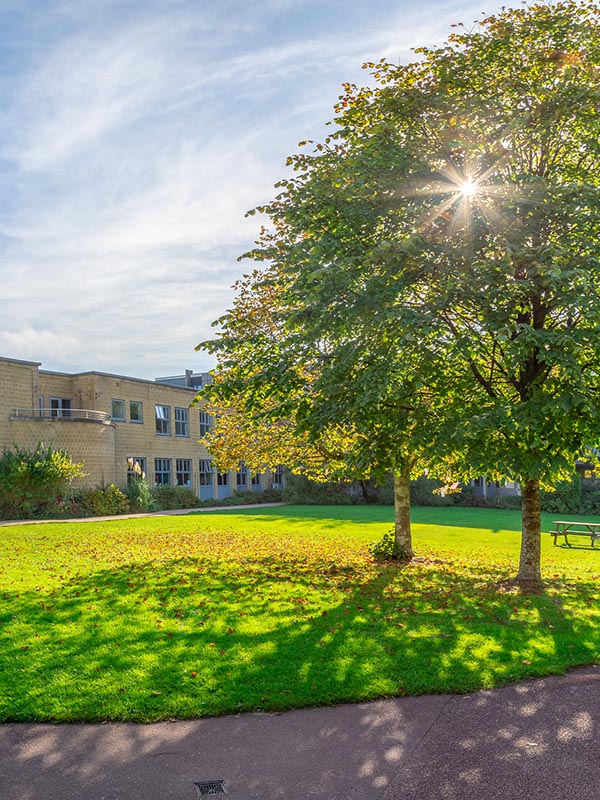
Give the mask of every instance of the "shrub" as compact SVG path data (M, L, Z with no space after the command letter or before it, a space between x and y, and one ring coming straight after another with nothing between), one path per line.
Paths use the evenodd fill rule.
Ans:
M56 450L39 442L35 450L28 450L15 446L11 449L5 448L0 456L0 519L25 519L36 517L60 516L64 513L72 480L84 475L82 465L74 463L70 455L62 450Z
M581 480L579 475L574 475L570 480L557 483L554 491L541 491L541 505L542 511L553 513L582 513L582 499Z
M389 532L384 534L381 540L370 546L370 551L374 558L378 560L396 560L401 559L401 554L395 539L394 531Z
M142 470L138 461L134 462L134 458L128 458L128 465L130 472L128 475L128 483L125 490L132 510L148 512L155 510L156 506L151 487L146 479L146 475Z
M521 495L505 495L499 499L498 504L499 507L509 509L520 509L522 506L522 500Z
M151 491L156 510L171 510L195 508L200 506L200 500L192 490L187 488L163 484L152 489Z
M582 496L580 510L581 514L600 515L600 491L595 491L586 491L582 492Z
M383 484L375 488L377 496L376 504L380 505L387 505L394 506L394 485L392 473L389 473L386 478Z
M269 488L254 495L259 498L258 502L262 503L275 502L282 502L283 498L283 489L278 489Z
M359 498L348 493L348 484L340 482L319 483L311 480L303 475L294 475L288 474L282 495L284 502L292 504L329 505L350 505L360 502Z
M208 499L197 502L199 507L234 506L255 504L273 502L281 502L282 498L282 491L279 489L267 489L262 492L254 492L250 491L242 492L236 492L228 497L220 499Z
M410 485L411 505L418 506L448 506L456 504L453 496L443 495L435 491L444 485L442 481L430 478L424 475L420 475L416 480L411 481Z
M82 504L85 512L90 515L95 516L106 516L124 513L130 510L129 498L117 487L113 483L105 486L99 486L89 490L82 492Z

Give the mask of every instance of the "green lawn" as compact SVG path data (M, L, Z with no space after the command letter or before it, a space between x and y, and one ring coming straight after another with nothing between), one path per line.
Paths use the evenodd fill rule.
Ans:
M420 558L408 567L374 563L366 548L390 529L393 509L378 507L288 507L95 523L24 525L0 529L0 720L145 720L212 715L258 708L268 710L425 692L467 691L600 660L600 549L554 547L547 533L543 540L543 566L549 589L543 596L523 596L500 588L498 583L516 572L519 541L519 513L511 511L452 508L415 508L414 540Z

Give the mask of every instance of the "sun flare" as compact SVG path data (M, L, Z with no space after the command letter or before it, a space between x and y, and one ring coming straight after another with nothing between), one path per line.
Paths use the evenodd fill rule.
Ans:
M472 197L477 193L478 189L478 185L476 181L470 178L460 184L459 191L463 196L468 197Z

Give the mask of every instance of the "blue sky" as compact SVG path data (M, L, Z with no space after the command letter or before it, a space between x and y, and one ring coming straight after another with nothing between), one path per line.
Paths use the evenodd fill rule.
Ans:
M232 283L251 265L235 260L251 246L262 220L243 213L274 196L273 184L286 175L285 160L301 140L322 138L344 81L370 83L360 64L384 57L396 62L410 60L412 47L444 41L453 22L469 23L498 6L479 2L330 0L263 0L259 3L221 0L0 0L0 355L42 362L44 368L71 372L91 369L148 378L214 367L212 357L194 351L195 344L215 334L210 324L232 304Z

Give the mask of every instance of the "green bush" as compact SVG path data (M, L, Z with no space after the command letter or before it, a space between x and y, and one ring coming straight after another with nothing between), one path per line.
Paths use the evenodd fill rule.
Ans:
M267 489L262 492L254 492L250 491L242 492L236 492L226 498L218 499L208 499L199 501L198 506L203 507L234 506L256 504L282 501L282 491L279 489Z
M376 502L377 505L387 505L394 506L394 485L392 473L389 473L386 478L383 484L375 487L375 492L377 497Z
M521 495L506 495L498 499L498 507L502 508L511 509L521 509L522 505L522 500Z
M417 479L410 482L410 487L411 505L416 506L450 506L456 504L452 495L443 495L435 491L444 485L442 481L430 478L424 475L420 475Z
M131 473L128 478L128 483L125 489L125 492L129 500L131 510L143 512L149 512L156 509L156 503L153 496L151 488L137 461L134 463L132 458L128 460L131 469Z
M574 475L570 480L557 483L554 491L543 491L540 493L541 497L541 505L542 511L553 513L583 513L582 504L582 497L581 480L579 475Z
M351 505L361 501L361 499L347 492L348 483L336 482L319 483L311 480L303 475L293 475L289 474L286 478L286 484L282 496L284 502L296 505L308 504L313 505Z
M389 532L384 534L382 539L370 546L370 551L374 558L378 560L397 560L401 558L401 554L395 539L394 531Z
M190 489L178 486L174 486L163 484L152 489L152 497L156 510L171 510L195 508L200 506L200 501L196 494Z
M70 455L62 450L56 450L39 442L35 450L29 450L15 446L11 449L5 448L0 456L0 519L10 519L47 518L53 516L63 516L67 507L71 484L74 479L84 475L82 465L74 463Z
M130 508L129 498L117 487L113 483L105 486L99 486L80 493L84 512L92 516L109 516L128 512Z
M596 490L592 491L583 491L581 500L580 513L584 514L595 515L600 514L600 491Z

